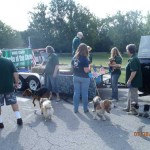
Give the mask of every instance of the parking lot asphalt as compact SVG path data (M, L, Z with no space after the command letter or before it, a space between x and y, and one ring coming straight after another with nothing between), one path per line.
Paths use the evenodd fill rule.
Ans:
M4 129L0 129L0 150L87 150L85 149L92 150L149 150L150 147L150 119L129 115L125 112L122 111L122 108L126 106L127 89L119 89L119 93L120 101L116 104L117 108L112 109L111 114L107 114L109 119L105 121L99 120L92 120L93 114L91 108L89 113L84 113L82 108L82 104L80 104L79 113L75 114L73 111L73 105L65 101L56 102L54 99L52 103L54 110L54 115L51 121L50 120L46 121L41 114L38 105L34 108L32 103L31 98L23 98L19 92L17 95L17 97L20 108L20 111L24 122L22 127L18 127L16 123L15 115L12 110L10 106L6 106L2 107L2 115L5 127ZM110 97L111 91L108 87L108 89L104 88L99 90L100 94L103 99ZM150 95L145 97L139 97L140 104L149 103L150 99ZM135 136L136 132L148 132L149 136ZM37 109L37 113L35 115L34 110ZM70 97L70 101L72 100Z

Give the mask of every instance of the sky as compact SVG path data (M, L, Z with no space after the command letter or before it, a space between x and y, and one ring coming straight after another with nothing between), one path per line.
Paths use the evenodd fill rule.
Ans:
M33 10L33 6L34 7L40 2L47 4L51 1L49 0L0 0L0 20L6 24L10 26L14 29L20 31L26 30L28 28L29 22L29 16L28 12ZM86 7L93 13L97 16L101 18L103 18L107 16L108 14L112 15L116 13L119 9L120 10L123 12L134 10L138 10L142 11L143 15L146 15L149 10L150 12L150 0L75 0L75 2L81 4L81 5Z

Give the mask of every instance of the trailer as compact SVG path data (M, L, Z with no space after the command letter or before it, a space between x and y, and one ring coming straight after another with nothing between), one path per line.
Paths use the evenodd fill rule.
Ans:
M18 70L19 77L19 81L18 90L21 91L25 90L25 89L29 88L34 91L44 85L44 76L42 75L44 68L42 68L41 63L44 59L47 59L47 54L45 53L45 49L37 49L33 50L29 48L25 48L27 49L7 49L2 51L4 57L11 60L14 64ZM60 93L71 95L73 94L73 74L71 70L71 66L69 65L60 64L59 67L58 84L59 89L58 89ZM91 80L89 90L89 98L92 98L97 95L96 94L97 90L97 86L102 85L109 82L110 78L110 75L108 74L100 74L96 77L91 78ZM42 71L36 71L33 69L39 70L41 69ZM37 67L38 69L35 68Z
M44 80L43 76L42 76L37 73L32 73L31 70L32 65L33 67L34 61L34 54L32 50L33 49L27 48L23 48L25 49L3 49L2 52L2 56L12 61L17 69L18 70L19 78L18 90L22 91L28 88L32 89L30 90L35 90L40 87L44 84Z

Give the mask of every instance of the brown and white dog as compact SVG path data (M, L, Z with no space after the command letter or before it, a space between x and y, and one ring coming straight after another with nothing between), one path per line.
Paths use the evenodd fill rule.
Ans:
M108 99L104 100L100 100L102 99L98 96L94 97L93 101L89 103L93 103L94 105L95 112L94 113L93 119L95 119L100 120L99 116L103 119L101 120L106 120L107 116L106 118L105 112L110 113L112 107L113 109L114 107L114 106L111 100L106 100Z
M52 106L51 101L47 98L41 98L40 101L41 108L41 112L43 115L45 119L46 121L46 119L50 119L51 121L54 111L54 110Z
M33 99L32 102L35 108L36 104L35 106L35 100L38 100L40 105L40 99L43 98L48 98L49 100L50 96L50 93L48 89L44 87L40 88L35 91L31 91L30 89L26 89L23 93L23 96L32 96Z
M91 111L95 112L96 111L96 107L98 103L99 104L101 100L102 99L98 96L95 96L91 102L89 102L89 105L92 104L94 109Z

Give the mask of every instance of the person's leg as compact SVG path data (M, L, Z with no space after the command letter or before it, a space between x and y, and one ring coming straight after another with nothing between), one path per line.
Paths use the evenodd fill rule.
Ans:
M82 98L83 108L84 112L88 112L88 91L90 83L90 78L81 78L81 86Z
M112 74L111 76L112 90L112 99L118 100L118 80L120 76L120 74Z
M75 76L73 77L74 91L73 100L74 108L74 112L77 113L78 111L79 104L80 100L80 96L81 84L79 79L80 78Z
M52 97L52 86L51 82L50 77L49 75L45 75L44 81L45 83L45 87L48 88L49 92L50 90L50 98L49 99L53 98Z
M131 90L131 103L134 102L138 103L138 88L133 88L129 89Z
M126 111L129 112L130 111L131 101L131 88L128 89L127 104L127 107L122 109L124 110L122 111Z
M1 114L1 106L5 105L4 104L4 94L0 94L0 128L4 128L4 126Z
M50 78L52 87L52 90L55 94L56 92L56 98L57 96L56 100L59 101L60 99L58 87L58 77L56 76L55 78L51 76Z
M131 89L130 87L128 93L127 106L127 110L130 111L131 101Z
M0 129L4 128L4 126L1 114L1 106L0 108Z
M19 105L18 107L16 96L14 92L10 92L12 93L7 93L3 96L5 96L6 105L11 105L17 119L17 123L18 125L22 125L23 124L21 116L19 110Z

